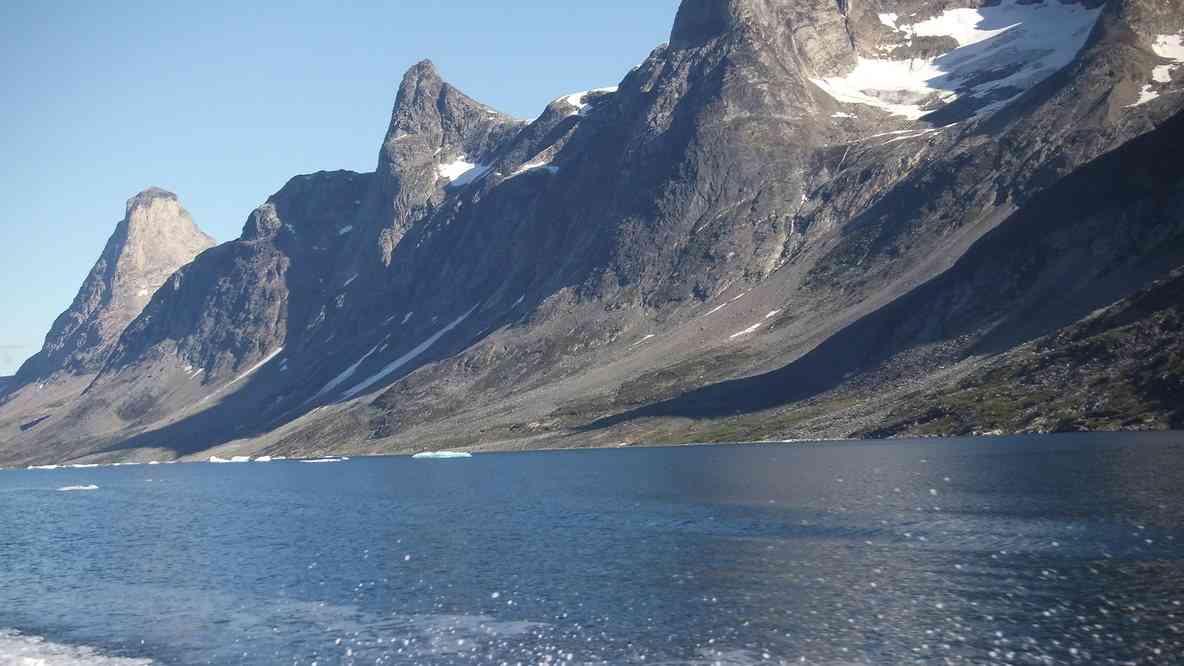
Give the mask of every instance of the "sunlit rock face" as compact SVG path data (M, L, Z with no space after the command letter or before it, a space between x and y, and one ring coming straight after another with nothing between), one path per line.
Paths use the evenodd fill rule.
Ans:
M124 328L141 313L156 292L175 271L215 244L213 239L201 231L173 193L155 187L147 189L128 200L124 218L118 223L101 256L88 275L71 306L55 321L41 352L28 361L18 374L18 381L26 382L49 377L58 372L80 375L97 372Z

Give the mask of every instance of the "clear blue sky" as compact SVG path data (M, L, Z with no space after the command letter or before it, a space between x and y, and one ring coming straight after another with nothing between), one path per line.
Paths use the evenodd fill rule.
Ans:
M74 2L43 0L0 1L0 265L0 374L9 374L39 347L54 318L68 305L123 212L125 200L149 184L174 190L202 228L222 242L237 237L247 214L293 175L324 169L372 170L401 74L418 59L432 58L446 79L477 99L516 117L534 118L550 100L567 93L614 84L668 36L678 0L478 0L358 2Z

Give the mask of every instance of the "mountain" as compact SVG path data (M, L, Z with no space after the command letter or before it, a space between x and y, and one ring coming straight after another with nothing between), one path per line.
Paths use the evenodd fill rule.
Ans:
M1123 305L1183 265L1179 171L1167 151L1180 142L1184 9L1178 1L936 3L925 1L854 3L805 0L683 0L670 39L613 87L560 96L530 123L512 119L462 94L425 60L403 75L374 174L324 173L296 177L248 217L241 238L206 252L175 274L114 343L88 389L43 426L18 435L7 449L11 460L160 458L182 455L368 453L458 447L511 448L905 433L943 431L1048 429L1047 415L991 420L971 409L952 419L922 419L913 412L955 387L1006 390L975 378L988 367L1010 367L1028 346L1061 339L1101 308L1166 316ZM1135 392L1124 410L1152 415L1149 420L1082 421L1081 427L1163 427L1175 423L1157 393ZM1138 331L1169 337L1169 327L1146 320Z
M56 319L40 351L24 363L13 378L0 388L2 421L29 419L23 425L46 418L55 405L73 400L84 386L99 372L119 337L131 322L138 317L161 287L178 269L215 244L214 240L201 231L173 193L152 186L128 200L124 218L117 224L100 257L87 276L70 307Z

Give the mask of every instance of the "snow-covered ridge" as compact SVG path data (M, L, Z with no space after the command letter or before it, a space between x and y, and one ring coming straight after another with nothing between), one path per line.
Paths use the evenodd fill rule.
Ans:
M568 115L586 115L591 105L586 99L595 94L610 94L618 91L618 87L612 86L574 93L563 97L556 101L562 101L572 109Z
M1082 48L1102 9L1089 9L1079 4L1063 4L1056 0L1038 4L1021 4L1015 0L1005 0L997 6L952 9L921 22L910 22L910 17L893 14L879 14L880 22L896 30L901 42L882 49L882 58L859 58L855 69L843 76L811 79L838 102L877 107L892 114L917 119L962 97L977 98L976 112L992 111L1067 65ZM936 57L895 60L888 55L894 47L911 45L916 37L951 37L959 44L954 50Z

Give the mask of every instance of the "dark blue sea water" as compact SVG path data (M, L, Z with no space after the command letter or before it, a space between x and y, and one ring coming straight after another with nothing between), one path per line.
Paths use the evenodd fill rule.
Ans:
M356 459L332 464L281 462L228 465L193 464L0 472L0 663L35 664L619 664L1184 663L1184 433L748 446L477 455L467 460Z

